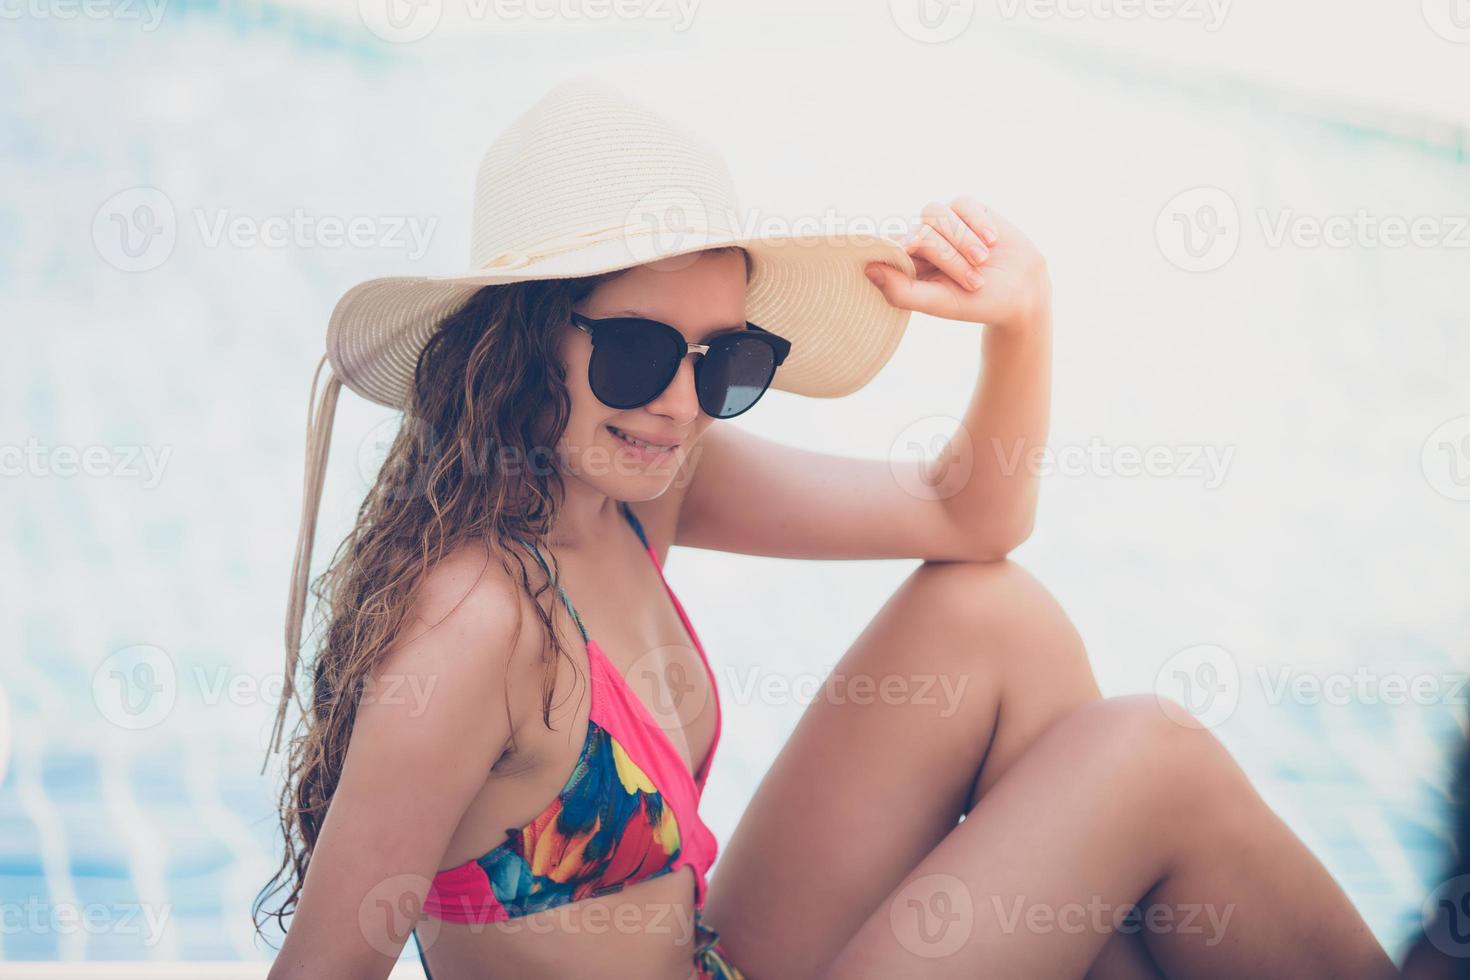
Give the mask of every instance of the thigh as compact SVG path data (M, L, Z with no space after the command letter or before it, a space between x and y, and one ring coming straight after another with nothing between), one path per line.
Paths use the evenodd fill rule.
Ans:
M1264 803L1224 747L1205 729L1177 724L1151 694L1085 704L1048 729L982 800L873 912L834 959L809 975L824 978L1077 977L1094 968L1099 954L1126 931L1136 931L1168 976L1221 980L1249 977L1385 978L1397 975L1376 939L1326 869ZM1142 907L1142 917L1125 927L1127 912Z
M960 817L1042 731L1072 708L1099 696L1079 636L1053 597L1020 565L1003 563L923 563L908 576L834 669L768 772L723 851L710 883L705 912L735 962L753 978L807 977L836 952L897 883L952 830Z

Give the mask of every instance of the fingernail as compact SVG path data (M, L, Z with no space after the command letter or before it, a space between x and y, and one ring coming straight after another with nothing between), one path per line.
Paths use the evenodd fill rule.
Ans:
M982 236L987 245L994 245L998 239L998 235L994 228L986 225L982 230L983 234Z
M979 263L984 262L988 255L988 249L981 245L971 245L968 251L969 256L972 262Z
M865 274L874 284L881 285L883 278L883 273L876 267L870 267L865 269Z
M967 274L967 280L970 286L977 289L984 284L984 279L982 274L977 271L973 270Z

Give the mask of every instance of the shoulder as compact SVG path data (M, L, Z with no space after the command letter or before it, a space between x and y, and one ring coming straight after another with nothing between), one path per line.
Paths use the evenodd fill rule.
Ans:
M481 693L503 689L512 664L523 651L539 649L536 612L530 597L501 565L484 542L470 542L459 547L429 568L413 593L400 635L384 665L385 669L421 673L452 673L456 685L477 689Z

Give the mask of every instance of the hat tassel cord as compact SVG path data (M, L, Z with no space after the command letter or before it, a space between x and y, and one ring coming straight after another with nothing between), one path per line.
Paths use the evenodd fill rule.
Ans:
M302 508L293 564L285 624L285 660L282 692L262 773L268 764L270 755L279 752L288 709L297 692L295 681L303 629L312 549L338 397L343 383L331 370L318 400L317 391L323 367L327 366L328 358L324 355L316 368L309 396Z

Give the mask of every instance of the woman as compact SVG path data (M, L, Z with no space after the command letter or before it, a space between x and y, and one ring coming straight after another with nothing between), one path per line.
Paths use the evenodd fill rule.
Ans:
M722 165L663 119L589 82L561 85L491 146L476 189L475 273L453 280L376 280L343 297L328 335L333 367L355 391L408 412L379 478L319 588L327 627L313 666L312 702L292 743L282 816L289 849L275 882L291 924L271 977L386 976L412 926L433 980L493 976L722 977L1390 977L1392 965L1329 874L1269 810L1209 733L1171 721L1153 697L1101 700L1076 631L1044 588L1005 556L1030 534L1038 492L1035 475L975 446L1041 447L1048 419L1050 285L1042 256L1016 227L968 196L929 206L909 242L779 239L735 233ZM715 680L698 637L660 571L672 544L793 558L923 558L834 670L848 685L812 702L708 877L717 845L696 811L722 727ZM933 465L910 470L783 447L716 422L749 410L769 386L823 397L854 391L889 357L911 310L985 325L983 371L956 438ZM329 383L308 448L307 509L288 624L288 684L293 676L305 572L335 390ZM636 221L651 197L665 210L689 194L675 221Z

